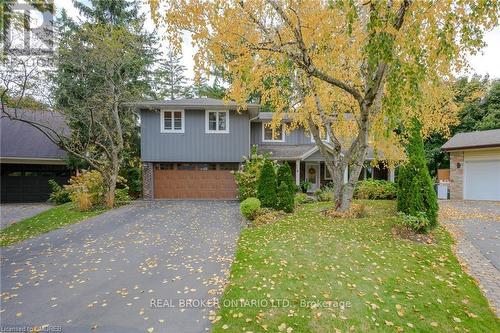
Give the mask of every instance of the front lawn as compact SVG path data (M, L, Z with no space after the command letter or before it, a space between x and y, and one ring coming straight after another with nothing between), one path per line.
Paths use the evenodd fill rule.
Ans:
M362 219L333 219L325 217L320 210L328 205L323 203L309 204L296 213L276 223L244 230L240 237L229 283L220 304L221 308L212 318L215 332L429 332L492 332L498 329L499 321L494 315L473 279L463 272L451 249L452 240L445 230L438 228L434 234L436 245L428 245L395 238L390 231L396 222L395 203L391 201L366 201L370 216Z
M0 246L5 246L51 231L62 227L66 225L72 224L97 215L103 212L106 209L98 209L82 212L77 209L75 209L73 203L67 203L47 210L36 215L13 224L1 230L0 231Z

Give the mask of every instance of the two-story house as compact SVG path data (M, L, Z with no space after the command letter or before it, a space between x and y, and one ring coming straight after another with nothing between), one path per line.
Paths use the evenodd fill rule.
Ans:
M286 161L291 165L297 185L305 179L311 183L310 191L314 191L331 179L322 157L309 133L303 128L298 128L290 132L278 129L274 130L266 124L271 121L273 114L269 112L260 112L260 106L256 104L248 104L246 110L236 111L238 105L220 100L207 98L198 98L167 101L149 101L134 103L134 107L141 111L141 156L143 163L143 191L145 199L236 199L237 189L232 171L237 170L244 157L249 155L251 147L256 145L260 153L269 153L272 159ZM393 179L394 173L380 166L375 168L367 164L359 178ZM374 159L372 150L366 160ZM284 122L290 121L285 118Z

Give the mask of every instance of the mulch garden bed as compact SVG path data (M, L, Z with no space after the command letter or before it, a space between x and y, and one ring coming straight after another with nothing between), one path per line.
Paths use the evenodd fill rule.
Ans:
M392 231L393 237L396 237L402 239L408 240L419 243L426 244L436 244L436 242L432 234L432 233L425 234L423 233L419 233L409 228L402 226L393 226Z

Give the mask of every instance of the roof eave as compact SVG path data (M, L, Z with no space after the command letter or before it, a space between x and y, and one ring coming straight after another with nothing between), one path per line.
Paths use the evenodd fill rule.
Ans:
M160 109L165 110L177 110L181 109L198 110L203 110L207 109L216 110L231 110L239 108L236 104L217 105L209 104L199 105L201 104L181 104L171 105L159 103L154 103L132 102L130 103L124 103L124 106L129 107L136 109L149 110L156 110ZM246 108L240 108L240 110L254 112L259 112L260 106L251 104L253 105L247 105Z
M466 146L452 147L442 147L441 150L446 151L453 151L468 150L472 149L491 148L500 147L500 143L497 143L495 144L476 145L470 146L471 145Z

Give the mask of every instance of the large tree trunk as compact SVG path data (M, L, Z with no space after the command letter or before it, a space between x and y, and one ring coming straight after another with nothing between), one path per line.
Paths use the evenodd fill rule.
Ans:
M337 210L343 212L348 211L350 207L351 202L353 198L354 186L349 183L348 183L343 186L342 195L340 199L337 203Z
M106 188L105 198L107 207L110 208L114 207L115 202L115 198L116 188L119 170L120 162L117 158L114 158L112 162L111 168L103 175Z
M107 185L106 192L106 206L109 208L113 208L115 203L116 182L116 178L114 181L112 180L109 181Z
M111 165L109 169L109 176L107 180L107 184L106 203L107 207L112 208L115 203L115 198L116 186L121 163L123 161L119 155L123 148L123 137L122 130L119 113L119 106L116 100L113 106L113 117L114 123L116 130L117 135L116 136L115 147L112 147L111 151L109 156Z
M369 107L362 108L359 133L349 150L338 156L339 161L336 166L333 162L330 170L332 178L334 185L334 196L335 210L344 212L349 210L353 197L355 187L362 169L368 147L368 121ZM344 183L344 169L349 167L350 165L350 170L347 183Z
M333 194L333 199L335 207L336 211L340 205L340 201L342 200L343 188L343 173L342 171L341 173L339 168L333 168L333 173L329 170L332 176Z
M368 117L370 110L369 106L362 104L361 109L360 126L358 135L356 139L352 144L349 150L343 158L346 159L346 164L351 166L350 174L347 182L343 187L340 200L340 203L338 203L337 210L342 211L348 211L352 201L355 187L364 164L365 159L368 146Z

